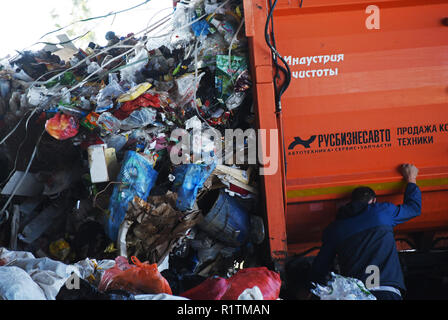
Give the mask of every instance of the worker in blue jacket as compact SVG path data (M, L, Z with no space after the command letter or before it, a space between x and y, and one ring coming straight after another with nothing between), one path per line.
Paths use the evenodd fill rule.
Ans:
M335 220L323 232L321 249L313 262L310 275L313 283L325 284L336 257L340 270L341 275L361 280L378 300L401 300L406 289L394 237L393 228L397 225L420 215L421 211L421 191L415 182L419 171L413 164L403 164L401 168L401 172L407 184L404 196L403 204L397 206L391 203L378 203L374 191L368 187L360 187L353 190L351 202L339 209ZM375 283L374 272L379 278Z

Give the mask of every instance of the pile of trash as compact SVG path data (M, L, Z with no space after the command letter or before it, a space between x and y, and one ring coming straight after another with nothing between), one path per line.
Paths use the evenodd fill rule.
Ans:
M91 42L86 48L75 48L72 42L35 51L22 51L16 57L0 61L0 131L2 154L2 198L0 215L1 247L72 265L86 259L106 260L122 271L136 267L155 268L166 282L163 293L178 294L211 277L229 278L245 266L257 266L257 248L265 239L264 223L258 201L258 165L235 159L237 152L247 153L248 136L229 153L224 141L226 130L255 128L252 104L252 85L247 41L244 35L244 18L242 1L219 1L197 0L177 3L172 20L174 31L163 36L151 37L145 33L118 35L111 31L105 35L108 42L105 47ZM132 256L136 264L128 265Z
M281 284L280 275L264 267L242 269L229 278L211 277L196 286L191 281L187 290L178 295L174 295L167 280L159 273L155 264L141 263L136 257L132 257L133 265L129 264L125 257L118 257L114 260L107 260L85 259L76 263L68 265L48 258L37 258L29 252L11 251L0 247L0 300L273 300L278 299Z

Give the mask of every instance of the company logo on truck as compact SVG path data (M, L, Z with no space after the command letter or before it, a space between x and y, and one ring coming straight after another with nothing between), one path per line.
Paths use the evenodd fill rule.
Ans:
M316 135L312 135L308 140L303 140L299 137L295 137L293 142L289 144L288 150L290 150L294 149L297 145L301 145L305 147L306 148L310 148L310 144L314 142L316 138Z
M390 129L378 129L376 130L363 130L346 132L325 134L320 134L318 137L318 146L321 147L348 146L355 145L360 145L378 143L390 142L391 138Z
M309 154L328 152L350 151L367 149L391 147L391 129L374 129L372 130L362 130L330 133L320 134L311 136L309 140L304 140L299 137L294 137L294 139L289 145L288 150L295 150L298 145L301 145L305 148L302 150L290 151L288 155Z

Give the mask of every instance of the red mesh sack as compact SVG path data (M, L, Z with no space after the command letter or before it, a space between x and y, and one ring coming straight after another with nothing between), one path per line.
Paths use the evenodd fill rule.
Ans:
M106 270L102 278L98 287L99 291L116 290L123 290L135 294L154 294L163 293L172 294L172 291L167 280L158 272L157 264L141 263L134 255L131 259L134 265L128 264L126 258L122 257L115 258L116 264L113 268Z
M228 280L220 277L214 278L209 278L204 281L197 286L191 289L184 292L180 296L193 300L220 300L225 293L228 287Z

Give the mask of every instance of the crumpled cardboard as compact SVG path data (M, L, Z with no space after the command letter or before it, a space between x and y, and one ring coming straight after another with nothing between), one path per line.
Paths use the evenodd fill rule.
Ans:
M125 220L132 223L126 236L127 250L127 256L134 255L152 263L160 264L181 239L185 236L187 231L199 223L202 218L199 210L195 210L187 212L182 212L175 209L176 206L177 194L169 191L164 196L151 196L145 201L136 196L129 205Z

